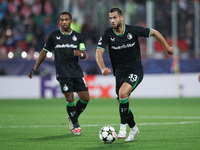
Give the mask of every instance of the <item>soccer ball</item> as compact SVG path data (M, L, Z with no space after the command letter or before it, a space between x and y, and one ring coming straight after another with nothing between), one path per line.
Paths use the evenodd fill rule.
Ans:
M109 126L106 126L102 127L100 131L99 132L99 137L101 141L107 144L109 143L109 144L114 142L116 138L117 134L116 130L112 127L108 125Z

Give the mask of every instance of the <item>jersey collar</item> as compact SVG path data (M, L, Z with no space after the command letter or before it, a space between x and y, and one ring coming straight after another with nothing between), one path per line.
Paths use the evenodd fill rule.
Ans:
M71 32L68 34L63 33L60 27L60 31L63 35L67 36L71 35L71 34L73 31L71 28Z
M126 25L124 23L124 29L122 34L117 34L114 30L113 28L113 31L116 35L121 37L122 36L124 35L126 29Z

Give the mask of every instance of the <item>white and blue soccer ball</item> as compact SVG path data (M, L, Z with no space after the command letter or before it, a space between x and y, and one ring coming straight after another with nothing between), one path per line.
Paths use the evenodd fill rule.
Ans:
M106 126L102 127L100 131L99 132L99 137L101 141L107 144L110 144L114 142L117 136L117 134L116 130L112 127L108 125L109 126Z

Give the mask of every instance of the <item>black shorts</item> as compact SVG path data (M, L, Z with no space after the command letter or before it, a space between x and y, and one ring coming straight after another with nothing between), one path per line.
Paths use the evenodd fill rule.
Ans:
M119 99L119 90L123 83L125 82L131 85L132 87L132 91L136 90L135 89L139 84L142 80L143 78L143 70L141 69L139 70L132 71L131 73L130 73L126 75L122 76L116 76L116 89L117 99Z
M74 92L87 91L88 91L88 88L85 80L84 77L80 77L82 78L67 78L61 79L59 80L60 86L62 93Z

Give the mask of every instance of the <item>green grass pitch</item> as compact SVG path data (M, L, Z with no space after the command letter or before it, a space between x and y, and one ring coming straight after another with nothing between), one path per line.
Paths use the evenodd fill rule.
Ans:
M141 133L135 138L134 142L126 142L121 139L116 139L114 143L110 144L105 144L101 142L98 136L99 130L105 125L110 125L114 127L118 133L120 121L118 109L118 104L115 99L91 99L86 109L79 118L79 122L82 128L82 134L79 136L74 136L69 132L66 109L66 103L64 99L50 99L28 100L0 100L0 150L80 150L108 150L112 149L117 150L180 150L195 150L200 149L200 98L168 98L144 99L130 99L130 108L134 114L136 122Z

